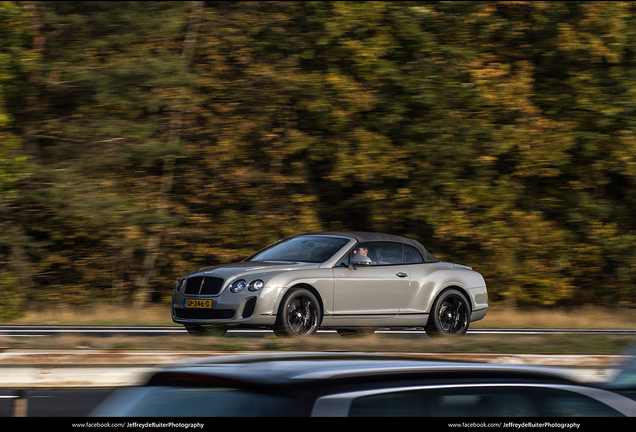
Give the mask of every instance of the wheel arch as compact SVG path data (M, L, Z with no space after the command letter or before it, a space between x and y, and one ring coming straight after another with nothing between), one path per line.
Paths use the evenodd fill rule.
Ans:
M306 289L314 295L318 301L319 306L320 310L320 321L319 325L321 325L324 318L325 310L324 301L318 290L314 287L307 283L302 282L291 285L288 289L287 288L281 296L277 308L277 315L279 314L279 310L285 299L289 294L291 292L296 289Z
M470 313L474 309L474 305L470 294L467 289L460 285L455 283L455 284L452 283L440 290L434 297L431 303L429 310L432 311L432 307L440 296L445 292L453 289L459 291L466 299L470 308Z

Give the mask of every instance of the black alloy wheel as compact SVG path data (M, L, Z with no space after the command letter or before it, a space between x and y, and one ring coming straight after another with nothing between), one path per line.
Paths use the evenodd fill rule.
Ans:
M445 336L460 336L465 334L469 327L471 310L468 302L462 293L454 289L450 289L442 293L436 300L431 311L425 330L430 337Z
M303 337L315 334L320 324L321 310L317 299L311 292L303 288L299 288L289 292L281 304L275 329L276 335L281 336Z

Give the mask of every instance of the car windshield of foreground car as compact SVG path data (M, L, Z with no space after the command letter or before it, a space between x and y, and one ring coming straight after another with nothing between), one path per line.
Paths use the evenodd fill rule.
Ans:
M468 417L584 417L589 416L610 417L623 416L618 411L596 400L581 394L560 389L519 385L501 386L453 387L378 394L355 399L348 414L350 417L393 416Z
M298 399L257 393L231 388L209 388L158 386L146 386L144 387L134 387L116 390L105 402L93 412L90 416L105 417L243 417L291 416L306 415Z
M247 259L247 261L274 261L297 262L321 263L332 257L336 252L350 241L345 238L322 236L300 236L302 237L289 238L276 243Z

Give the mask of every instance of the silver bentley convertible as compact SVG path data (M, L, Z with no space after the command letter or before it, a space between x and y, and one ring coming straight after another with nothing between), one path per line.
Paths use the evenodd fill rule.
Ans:
M424 328L429 336L456 336L465 334L471 322L482 319L487 313L487 290L484 278L470 267L441 261L431 254L417 241L394 235L360 232L320 232L293 236L279 241L238 263L204 268L188 273L177 281L172 297L172 317L174 322L181 324L192 334L222 334L231 327L270 328L279 336L306 336L314 334L319 328L336 330L343 336L371 333L378 328Z

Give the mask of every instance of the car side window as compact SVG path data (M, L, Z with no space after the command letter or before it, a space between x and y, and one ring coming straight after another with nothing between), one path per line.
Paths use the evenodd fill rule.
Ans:
M418 250L413 247L408 245L404 245L404 262L407 264L412 264L423 263L424 261L421 254Z
M553 388L517 386L488 386L484 387L456 387L412 390L370 395L357 398L352 401L349 412L349 417L392 416L469 417L568 417L601 416L605 417L622 416L619 412L605 404L590 397L571 391Z
M348 258L352 259L355 255L360 254L364 255L371 259L371 266L384 265L388 265L403 264L403 246L401 243L385 242L363 242L355 246L350 253Z

